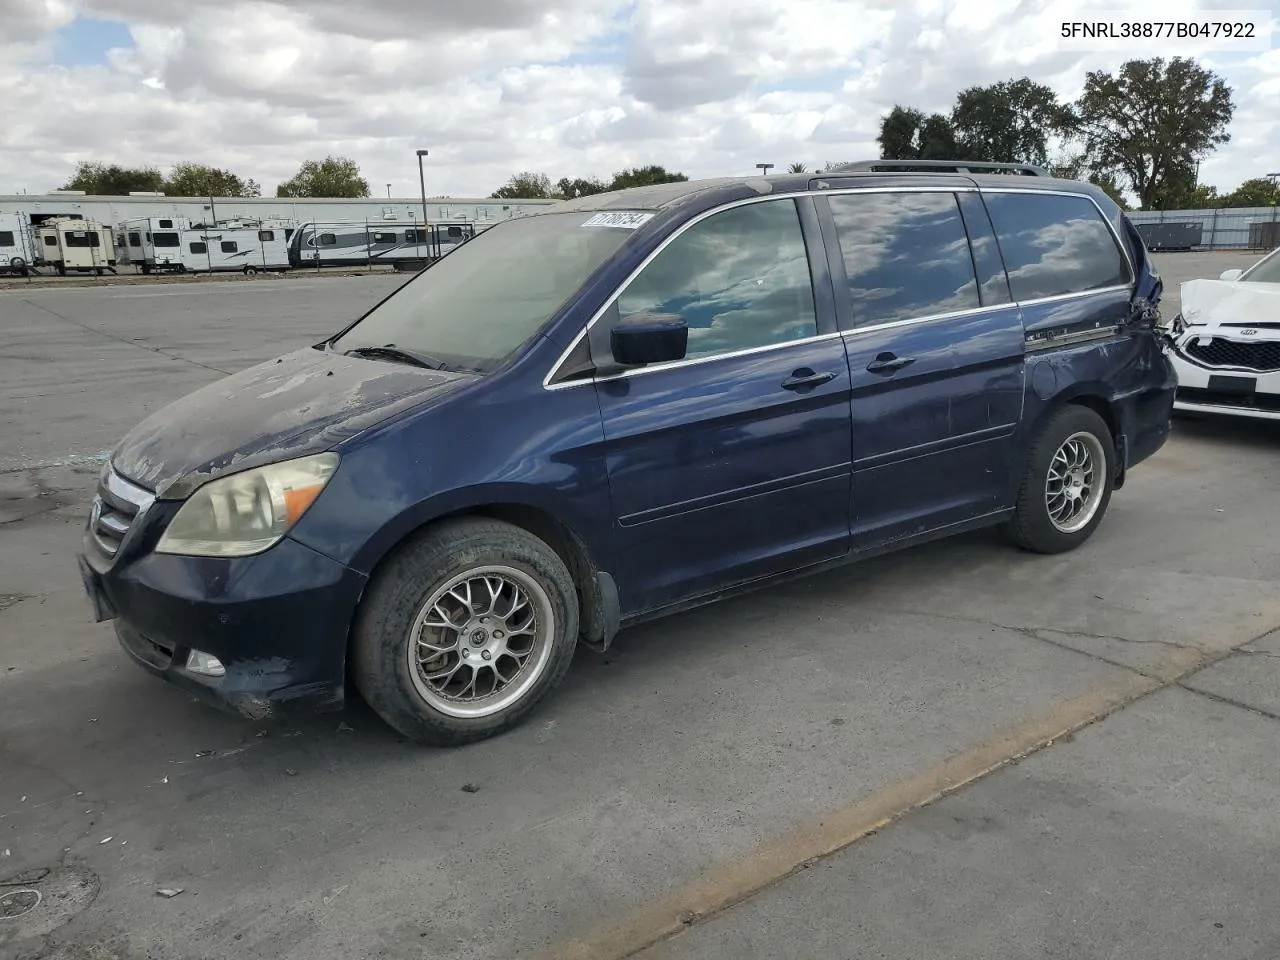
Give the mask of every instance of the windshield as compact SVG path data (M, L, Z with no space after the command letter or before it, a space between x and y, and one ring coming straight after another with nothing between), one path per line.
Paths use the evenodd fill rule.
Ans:
M1261 282L1280 283L1280 249L1268 255L1246 271L1239 279L1249 282Z
M601 218L589 212L538 215L511 220L486 230L455 249L383 302L331 346L337 352L392 346L430 356L451 367L484 372L493 369L538 331L583 282L633 235L631 230L597 224Z

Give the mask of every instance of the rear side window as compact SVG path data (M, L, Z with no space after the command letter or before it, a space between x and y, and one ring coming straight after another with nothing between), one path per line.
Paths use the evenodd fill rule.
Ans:
M207 253L207 243L200 241L194 241L189 244L189 249L192 254L203 254Z
M829 203L837 230L856 327L945 314L979 307L978 288L967 236L956 198L950 193L861 194L829 197Z
M461 238L463 235L462 227L452 226L448 228L447 235L451 238Z
M46 235L44 238L44 245L49 246L57 246L57 240L55 236L51 235Z
M153 241L154 246L167 248L180 246L180 241L177 233L162 233L158 232L154 234Z
M65 243L67 247L73 247L80 248L97 246L99 239L96 231L74 231L65 234Z
M1094 204L1085 197L1027 193L987 193L984 197L1003 255L1013 296L1018 301L1072 294L1128 284L1132 281L1130 269L1110 229Z
M173 229L173 221L170 219L159 219L158 224L159 228L164 229Z
M333 233L324 233L319 236L319 241L320 245L336 245L336 235Z
M16 246L15 233L12 231L0 231L0 246Z
M384 232L381 232L373 234L373 242L376 244L382 244L387 245L396 243L396 237L394 233Z
M141 238L139 232L130 232L128 235L128 242L130 247L137 247L141 246Z
M258 232L258 237L259 241L266 242L274 241L275 238L273 230L265 229Z
M221 246L221 252L226 253L234 253L238 251L238 247L237 242L231 241L221 241L220 248Z
M711 216L680 234L653 259L617 299L620 318L635 314L679 314L689 326L687 359L789 342L817 335L817 323L809 265L798 212L792 199L749 204Z

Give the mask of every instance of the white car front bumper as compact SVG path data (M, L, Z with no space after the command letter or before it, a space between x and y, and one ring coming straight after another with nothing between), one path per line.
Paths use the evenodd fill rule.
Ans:
M1200 341L1209 340L1209 334L1192 329L1178 337L1169 353L1179 382L1173 409L1187 412L1219 414L1280 421L1280 340L1256 337L1224 337L1222 329L1213 330L1211 345ZM1269 330L1258 333L1275 334Z

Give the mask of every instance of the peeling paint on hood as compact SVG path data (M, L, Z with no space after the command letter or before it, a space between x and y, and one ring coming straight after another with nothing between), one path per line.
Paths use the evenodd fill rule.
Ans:
M1280 340L1280 284L1213 280L1194 280L1185 282L1180 287L1182 318L1188 326L1197 325L1197 333L1217 331L1224 325L1233 325L1222 333L1239 339L1241 328L1257 329L1248 339L1265 340ZM1264 324L1277 325L1269 329Z
M437 371L408 365L353 357L307 348L252 367L204 387L159 410L140 423L119 444L111 460L117 472L156 493L160 499L181 499L206 480L226 473L324 451L393 416L476 379L475 375Z

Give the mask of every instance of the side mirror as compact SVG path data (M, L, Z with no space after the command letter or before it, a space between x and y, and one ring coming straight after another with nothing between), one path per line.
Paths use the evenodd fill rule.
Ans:
M1238 269L1229 269L1221 272L1219 279L1223 281L1236 281L1242 274L1244 270Z
M680 360L686 356L688 340L688 327L684 318L674 314L635 314L622 319L612 330L610 347L613 359L619 364L625 366L636 366Z

